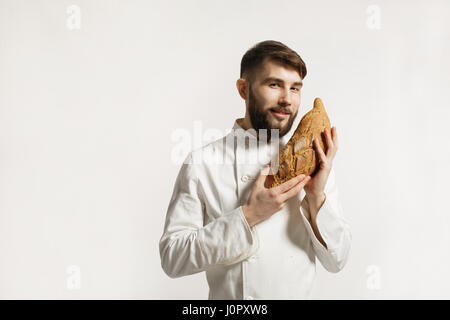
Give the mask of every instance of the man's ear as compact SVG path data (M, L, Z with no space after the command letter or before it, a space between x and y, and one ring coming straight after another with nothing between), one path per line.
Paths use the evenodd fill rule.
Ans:
M239 78L236 83L236 86L238 90L240 96L245 100L249 99L248 98L248 84L247 80L243 78Z

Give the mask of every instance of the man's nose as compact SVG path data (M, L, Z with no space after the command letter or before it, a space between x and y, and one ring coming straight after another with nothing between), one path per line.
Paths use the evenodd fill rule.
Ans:
M280 105L290 105L291 103L291 99L292 99L290 95L290 91L286 89L284 90L282 90L280 94L279 101Z

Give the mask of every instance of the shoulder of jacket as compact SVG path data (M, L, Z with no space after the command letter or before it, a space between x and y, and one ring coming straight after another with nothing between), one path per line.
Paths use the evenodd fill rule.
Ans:
M215 140L210 142L206 144L199 148L194 149L190 152L194 158L195 156L200 154L205 155L205 154L210 155L215 153L216 152L222 152L228 135L227 135Z

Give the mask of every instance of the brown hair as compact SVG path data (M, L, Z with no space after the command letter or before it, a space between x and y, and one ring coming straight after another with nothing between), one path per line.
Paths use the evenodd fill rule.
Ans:
M266 41L260 42L255 45L246 52L242 58L241 63L240 76L241 78L245 77L252 83L255 79L256 71L262 66L265 59L277 61L286 66L289 66L296 69L303 80L307 73L306 65L300 56L294 51L279 41L267 40Z

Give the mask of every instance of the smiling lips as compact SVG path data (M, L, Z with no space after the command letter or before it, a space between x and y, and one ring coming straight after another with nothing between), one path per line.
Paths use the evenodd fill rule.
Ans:
M276 118L281 120L284 119L288 118L290 116L290 112L287 112L287 111L271 109L271 112Z

